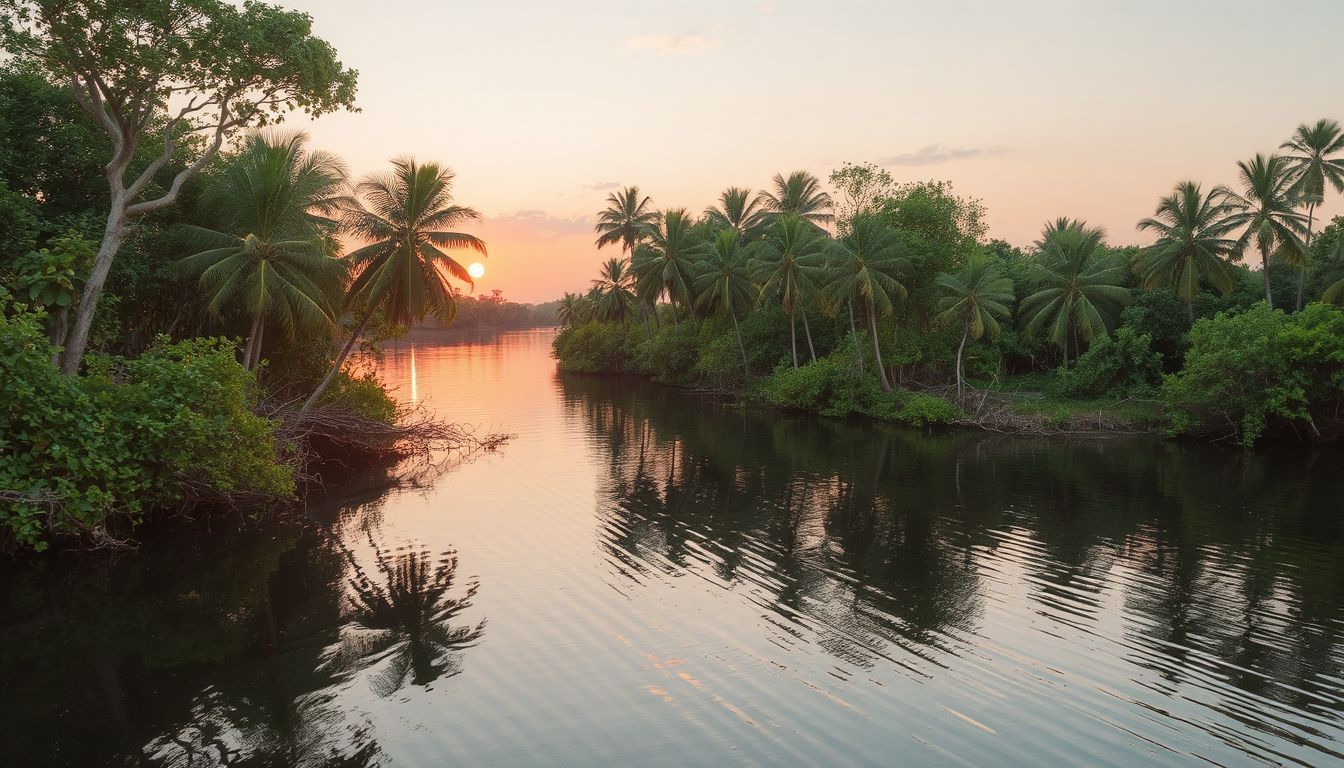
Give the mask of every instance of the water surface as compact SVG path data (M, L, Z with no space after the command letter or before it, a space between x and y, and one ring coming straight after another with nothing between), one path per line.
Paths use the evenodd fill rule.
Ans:
M332 473L333 498L311 505L308 522L245 525L232 521L154 530L138 552L112 557L67 555L0 570L0 763L16 765L779 765L1165 765L1328 764L1344 762L1344 500L1339 452L1255 454L1145 440L1033 440L962 433L936 434L740 410L709 399L630 380L558 375L549 356L550 330L465 338L426 332L390 351L382 370L402 398L479 428L517 434L506 448L415 486L391 489L354 468Z

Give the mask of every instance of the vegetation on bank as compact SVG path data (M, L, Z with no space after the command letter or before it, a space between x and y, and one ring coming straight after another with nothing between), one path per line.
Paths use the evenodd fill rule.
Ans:
M433 447L492 447L496 442L399 409L363 361L378 353L378 344L428 316L451 323L468 272L449 252L465 248L485 256L485 243L453 228L478 216L452 199L453 172L441 165L398 158L389 171L353 181L339 158L308 147L304 134L257 130L299 110L313 116L353 107L356 77L312 31L309 16L255 1L239 6L215 0L164 3L0 1L0 373L7 395L0 407L0 548L41 548L65 536L95 543L114 541L148 515L219 506L260 511L292 500L312 479L317 459L424 455Z
M984 207L941 182L899 184L878 166L848 164L829 175L834 195L806 171L777 175L767 192L731 187L699 217L679 208L659 210L634 186L612 194L596 225L598 247L619 246L625 255L607 260L589 292L564 296L554 352L563 370L594 373L633 373L674 385L728 392L778 408L919 424L959 424L1019 432L1160 430L1252 444L1262 438L1333 439L1344 432L1344 218L1318 229L1315 211L1327 193L1344 192L1344 132L1333 120L1301 125L1279 154L1238 163L1239 190L1181 181L1137 227L1157 235L1151 246L1111 246L1102 230L1065 217L1046 225L1039 240L1025 250L985 237Z

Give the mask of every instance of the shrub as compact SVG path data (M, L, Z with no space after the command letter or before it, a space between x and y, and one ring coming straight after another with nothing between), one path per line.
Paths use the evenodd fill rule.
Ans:
M1162 356L1151 348L1151 337L1140 334L1132 328L1123 326L1113 335L1097 339L1077 361L1072 368L1061 372L1055 387L1058 394L1074 397L1095 397L1104 396L1116 398L1151 396L1160 384L1163 371Z
M1274 425L1296 428L1298 424L1313 432L1340 429L1339 405L1344 398L1344 312L1322 304L1314 304L1291 316L1260 303L1240 314L1221 313L1196 323L1183 370L1165 380L1162 390L1163 401L1172 414L1172 429L1178 432L1225 432L1237 435L1244 444L1251 445Z
M363 418L388 424L397 423L398 409L396 401L390 396L376 375L371 371L355 375L342 370L320 400L325 404L340 404Z
M794 369L788 365L780 365L762 385L762 394L771 405L782 409L820 413L844 402L853 401L851 390L855 387L857 375L853 368L837 364L832 358L822 358L816 362ZM848 416L848 412L831 415Z
M553 354L559 362L561 370L584 373L622 373L630 368L631 357L627 342L627 335L634 332L620 324L591 321L584 324L565 329L558 334L553 343Z
M148 510L176 505L190 498L267 502L293 496L294 482L290 469L279 461L273 423L254 414L256 380L235 361L236 350L227 341L206 339L158 345L138 359L90 357L90 376L62 376L52 363L53 348L42 333L42 314L18 310L0 314L0 380L6 381L7 395L0 408L0 532L20 544L43 549L52 536L84 532L119 521L134 523Z
M646 374L658 382L675 385L686 385L694 383L696 379L694 370L699 354L699 325L690 323L683 323L677 326L669 325L663 327L652 336L642 340L635 346L631 363L634 369Z
M914 426L928 426L949 424L963 417L963 413L959 407L943 398L923 393L915 393L908 396L899 410L894 416L894 420Z

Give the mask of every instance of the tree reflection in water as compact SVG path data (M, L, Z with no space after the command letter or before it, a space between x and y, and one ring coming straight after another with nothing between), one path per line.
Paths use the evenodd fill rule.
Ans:
M461 651L480 641L486 624L484 618L476 625L453 626L454 620L471 605L480 583L470 579L460 597L452 595L459 560L452 550L443 551L436 560L427 548L408 545L387 552L366 531L369 544L374 551L374 564L370 570L361 565L349 547L340 547L351 569L343 614L346 620L339 641L323 665L342 677L368 673L370 688L378 695L386 698L408 684L424 687L443 677L450 677L461 672Z

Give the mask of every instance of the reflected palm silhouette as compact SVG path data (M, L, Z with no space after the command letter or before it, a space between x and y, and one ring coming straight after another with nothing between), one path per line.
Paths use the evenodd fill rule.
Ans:
M344 612L348 624L342 629L340 642L326 664L346 677L368 672L370 688L381 697L389 696L406 685L426 686L443 677L451 677L461 672L460 652L478 642L483 635L486 622L483 618L478 624L454 626L454 620L471 605L480 583L472 579L459 596L452 596L458 564L457 555L451 550L442 551L436 559L427 548L407 545L388 552L378 545L369 531L368 540L375 553L372 577L346 546L341 548L352 569Z

